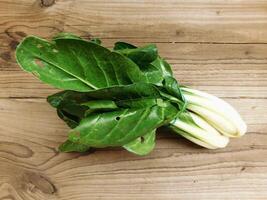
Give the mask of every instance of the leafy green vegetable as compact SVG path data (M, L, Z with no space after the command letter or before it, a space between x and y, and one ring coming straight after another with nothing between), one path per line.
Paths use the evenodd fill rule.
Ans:
M17 48L16 55L18 62L23 69L34 74L41 80L58 88L84 92L117 85L125 85L137 82L144 82L144 75L137 65L129 59L116 52L113 52L95 43L79 39L72 36L69 38L59 38L51 42L32 36L25 38Z
M58 149L63 152L84 152L92 147L101 148L111 146L121 146L130 152L140 155L145 155L151 152L155 145L155 136L157 127L168 125L177 133L197 144L212 149L225 147L230 139L225 136L236 137L246 133L246 125L240 116L232 107L222 100L203 92L183 87L182 89L174 77L170 65L158 55L157 47L153 44L139 47L123 42L116 42L112 51L100 45L101 41L97 38L86 40L71 33L60 33L49 41L33 36L26 37L18 46L16 52L16 59L22 69L37 76L40 80L64 91L51 95L47 99L51 106L57 109L57 114L71 129L67 139Z

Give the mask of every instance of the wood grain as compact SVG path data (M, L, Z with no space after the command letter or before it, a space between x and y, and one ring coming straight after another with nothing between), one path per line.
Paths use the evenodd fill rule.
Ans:
M236 200L266 199L267 195L267 55L267 0L236 0L232 1L220 0L213 1L203 0L170 0L166 1L146 0L125 1L87 0L39 0L22 0L18 2L10 0L0 0L0 200L60 200L117 199L226 199ZM72 32L87 38L94 36L103 39L104 44L109 47L118 39L141 45L145 43L156 43L162 55L172 64L176 78L183 84L210 92L223 98L235 106L248 124L248 134L241 139L233 139L227 148L220 150L205 150L163 128L158 131L156 148L149 156L139 157L131 154L119 148L111 149L102 149L83 154L73 153L69 154L59 153L56 148L66 137L68 129L57 117L55 112L45 101L45 97L58 90L41 83L31 75L20 70L15 61L14 52L17 45L26 35L34 34L47 38L61 31Z

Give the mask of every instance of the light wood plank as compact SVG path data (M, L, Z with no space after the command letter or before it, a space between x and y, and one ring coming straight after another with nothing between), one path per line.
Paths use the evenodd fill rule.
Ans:
M267 0L262 0L251 1L247 0L238 1L240 0L228 1L223 0L215 1L202 1L198 0L182 1L173 0L169 1L144 0L131 1L81 0L77 1L67 0L59 0L53 5L49 7L40 7L38 1L30 0L24 0L19 3L12 1L0 1L1 32L12 36L17 33L38 34L36 35L50 36L60 31L69 31L77 33L81 35L92 35L104 38L135 38L140 41L147 42L155 41L180 42L202 42L257 43L267 42L267 31L265 27L267 24L266 10Z

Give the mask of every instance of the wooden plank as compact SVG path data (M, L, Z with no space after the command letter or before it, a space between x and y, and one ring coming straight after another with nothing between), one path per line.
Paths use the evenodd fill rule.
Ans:
M85 36L92 35L103 38L122 38L126 39L131 38L144 42L197 42L240 43L267 43L267 30L266 28L267 22L266 10L267 0L262 0L251 1L247 0L238 1L240 0L228 1L223 0L215 1L201 1L197 0L183 1L163 1L149 0L125 1L83 0L77 1L67 0L59 0L53 5L49 7L40 7L39 1L29 0L24 0L17 3L10 1L0 1L1 33L5 33L11 36L24 33L41 35L46 37L54 34L60 31L70 31Z
M218 199L222 196L226 199L240 198L245 199L263 199L267 194L266 186L267 182L267 151L267 137L266 133L267 125L264 115L267 111L267 99L256 100L246 99L241 102L234 99L230 101L240 112L249 125L249 133L241 139L233 139L227 148L220 150L208 150L200 148L181 138L177 137L165 129L160 130L156 149L149 156L143 157L135 156L121 149L108 149L98 150L90 154L82 154L74 153L70 154L58 153L56 149L59 143L66 138L67 127L57 118L54 110L43 100L16 100L0 99L0 127L1 131L0 140L0 175L1 195L9 195L15 199L78 199L85 200L89 197L93 199L147 199L148 196L157 199L172 198L183 199L192 199L197 197L203 199Z

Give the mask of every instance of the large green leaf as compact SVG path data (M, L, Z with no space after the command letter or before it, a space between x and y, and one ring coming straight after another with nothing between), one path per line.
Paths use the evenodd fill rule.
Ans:
M145 79L144 75L136 64L121 54L116 52L113 52L97 44L77 38L73 37L66 38L62 37L50 42L33 36L29 36L23 40L17 48L16 53L16 57L18 62L23 69L36 75L41 80L58 88L79 91L83 92L116 85L125 85L137 82L143 82Z
M155 146L156 130L152 130L152 131L148 133L143 136L137 138L129 143L125 144L123 147L130 152L131 152L138 155L146 155L150 153L154 148Z
M177 113L177 107L168 102L161 102L160 105L156 105L151 107L142 108L122 109L116 111L100 113L94 113L83 119L77 127L70 131L69 138L70 141L79 143L94 147L120 146L124 145L141 136L143 136L147 133L167 123L175 117Z

